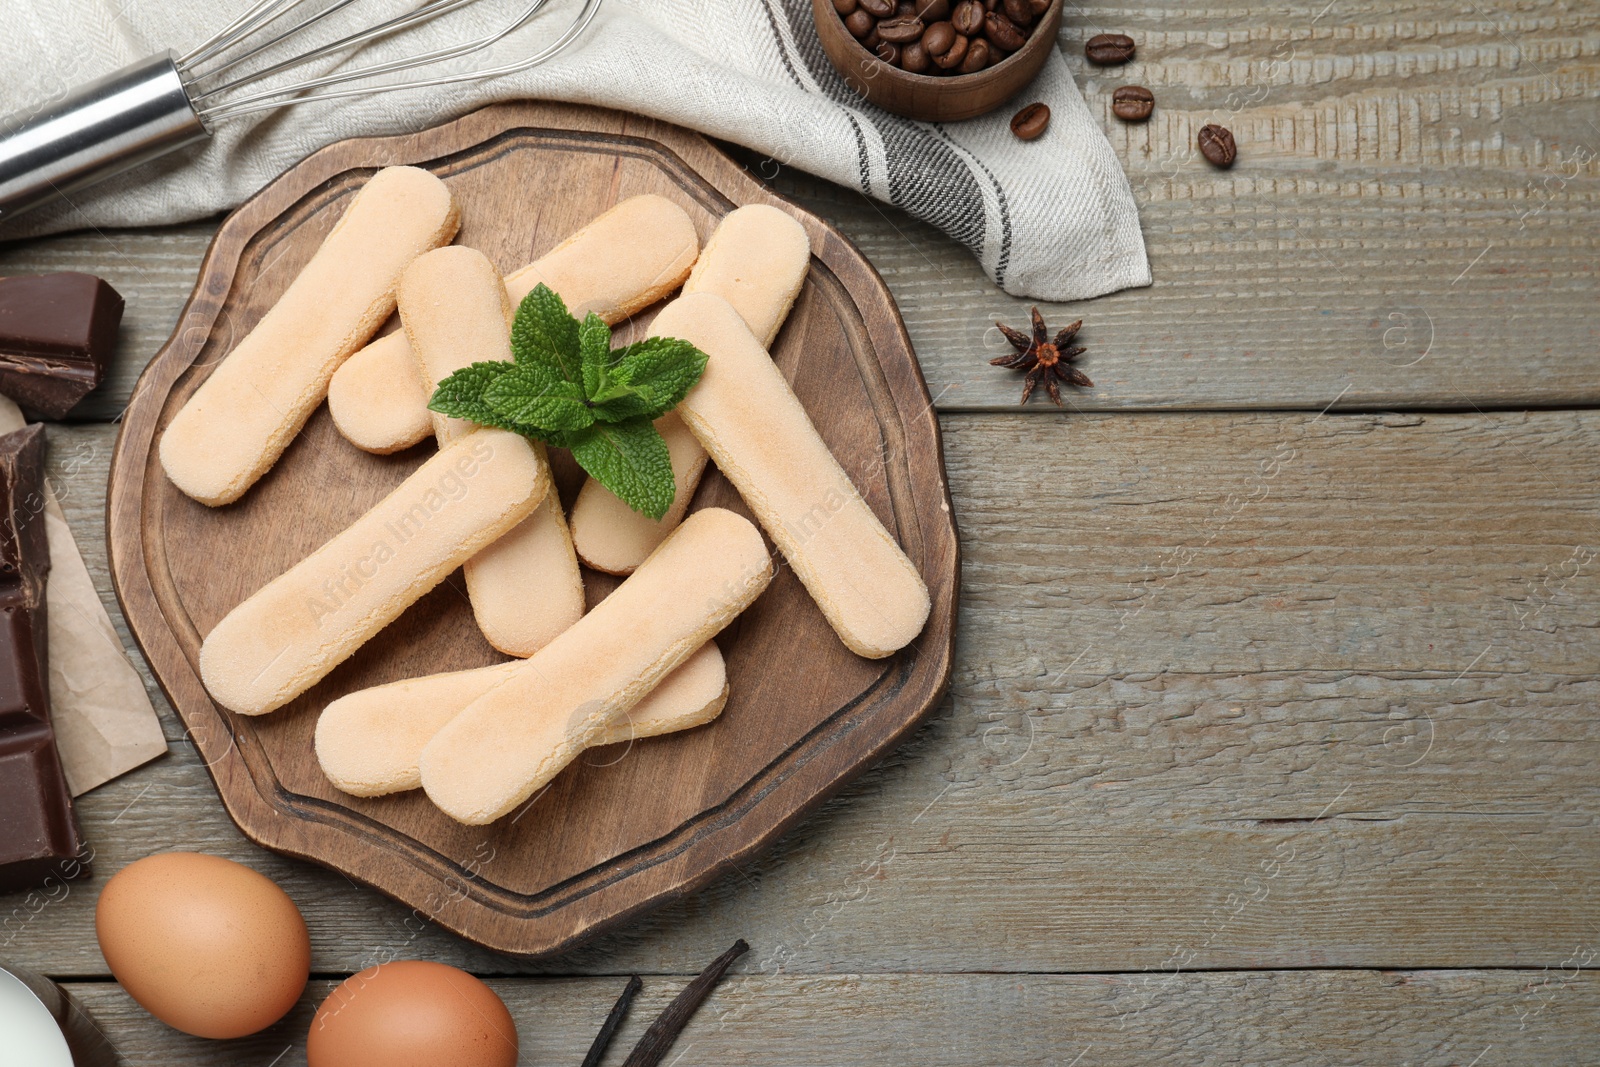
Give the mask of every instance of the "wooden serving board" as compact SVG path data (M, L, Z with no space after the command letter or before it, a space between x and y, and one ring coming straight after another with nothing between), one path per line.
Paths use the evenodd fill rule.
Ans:
M525 103L495 106L417 135L341 142L311 155L241 206L218 230L176 332L143 374L121 425L109 481L108 532L115 587L132 631L208 765L227 810L252 841L327 865L411 905L427 918L493 949L524 956L551 954L698 887L759 849L895 745L943 696L951 669L959 571L957 536L931 400L892 298L869 262L834 228L767 191L698 134L596 108ZM718 639L727 661L732 697L717 722L682 734L590 751L517 813L487 827L462 827L438 812L420 792L375 799L347 797L325 781L311 749L315 719L331 699L378 683L499 661L473 622L458 571L302 698L263 718L237 716L212 703L197 674L200 639L233 607L366 512L432 452L431 443L388 458L369 455L346 443L320 408L271 472L234 506L207 509L170 486L154 448L170 418L286 288L374 169L395 163L427 167L449 183L464 211L458 242L483 250L503 271L521 267L624 197L649 192L666 195L690 212L705 242L720 217L740 204L770 202L798 217L812 237L809 279L772 352L836 456L923 573L933 597L933 613L922 637L890 660L868 661L846 651L792 572L782 566L768 591ZM712 473L692 504L746 510L727 482ZM556 453L557 472L569 507L581 471ZM591 605L615 587L615 578L585 573ZM618 334L640 333L656 310L651 308Z

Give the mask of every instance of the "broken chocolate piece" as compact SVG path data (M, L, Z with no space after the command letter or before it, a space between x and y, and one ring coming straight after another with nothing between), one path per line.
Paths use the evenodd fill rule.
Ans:
M0 278L0 391L15 400L30 417L60 419L102 381L113 351L124 306L123 298L104 280L88 274L65 272L46 275Z
M0 437L0 813L0 894L41 884L52 876L65 880L87 872L88 865L49 718L45 591L50 559L44 517L44 430L36 425Z

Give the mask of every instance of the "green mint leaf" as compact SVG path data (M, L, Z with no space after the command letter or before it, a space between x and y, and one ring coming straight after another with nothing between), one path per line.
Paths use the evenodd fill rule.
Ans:
M633 509L659 521L671 505L675 494L675 483L667 446L648 417L640 417L615 424L598 423L568 436L567 446L583 469Z
M511 346L517 365L544 365L553 369L567 382L581 383L580 324L569 314L562 298L542 282L523 299L516 312L511 331Z
M611 371L612 381L627 387L642 400L644 409L637 413L657 416L673 408L700 379L706 367L707 356L687 341L666 337L655 337L636 343L621 351Z
M611 395L602 400L591 400L592 410L597 421L616 424L638 418L654 419L661 414L649 398L626 386L617 386L611 391Z
M458 370L439 383L428 405L430 410L452 417L464 419L484 425L520 432L514 424L484 400L484 393L490 384L501 375L513 368L514 364L501 361L475 363Z
M586 396L592 400L607 390L610 385L609 369L611 362L611 330L596 314L590 312L579 327L579 346L583 385Z
M490 381L483 390L482 401L502 419L542 430L581 430L594 422L595 418L585 399L582 384L561 379L553 369L541 364L516 365Z

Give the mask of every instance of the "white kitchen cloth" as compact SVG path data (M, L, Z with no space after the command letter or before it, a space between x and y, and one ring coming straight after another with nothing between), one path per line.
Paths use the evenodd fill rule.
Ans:
M1121 166L1056 51L1022 100L1042 99L1053 112L1049 130L1035 142L1020 142L1009 132L1010 109L960 123L922 123L895 117L860 100L831 66L817 41L809 0L607 0L583 39L545 65L494 80L321 103L224 120L210 142L157 161L18 220L7 236L80 228L158 224L200 218L235 205L310 152L340 138L417 131L502 99L537 98L593 104L640 113L735 142L898 207L940 228L970 249L996 283L1011 294L1045 300L1083 299L1152 281L1132 193ZM248 0L7 0L6 32L0 35L0 111L27 113L83 83L157 51L191 49L246 9ZM486 33L509 20L527 0L480 0L468 8L300 73L317 73L406 56ZM554 38L575 14L577 0L554 0L544 14L488 51L450 62L443 72L508 63ZM406 9L401 0L360 0L327 22L342 32Z

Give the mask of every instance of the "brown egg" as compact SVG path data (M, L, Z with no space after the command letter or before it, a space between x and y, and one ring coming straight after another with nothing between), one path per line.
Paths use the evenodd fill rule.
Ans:
M515 1022L499 997L484 983L456 967L425 961L391 961L353 976L336 988L322 1004L312 1022L306 1049L308 1067L515 1067L519 1055Z
M309 977L310 949L306 924L292 900L272 881L248 867L222 858L197 853L171 852L146 857L119 871L104 887L96 907L96 932L102 952L113 974L130 996L155 1017L181 1031L207 1038L234 1038L257 1032L277 1021L294 1006Z

